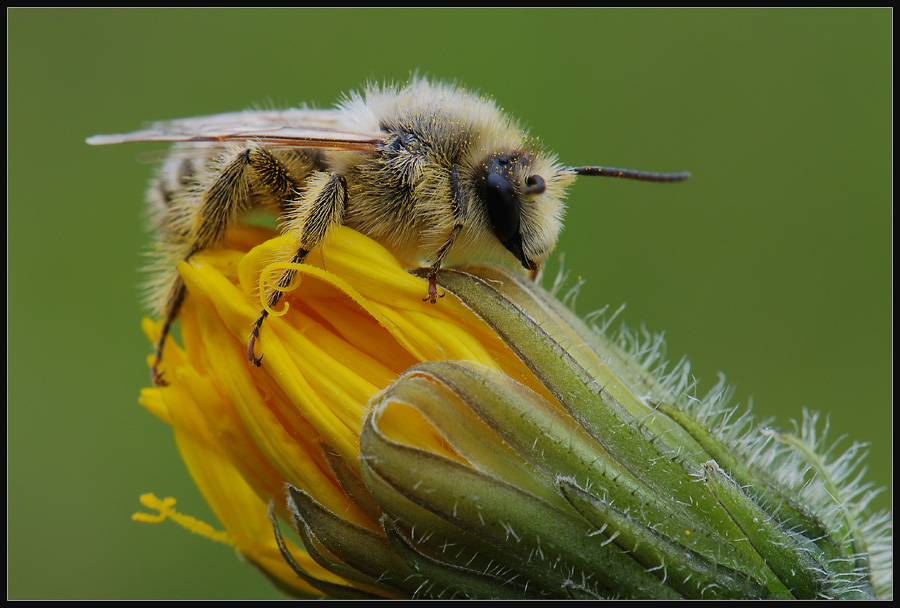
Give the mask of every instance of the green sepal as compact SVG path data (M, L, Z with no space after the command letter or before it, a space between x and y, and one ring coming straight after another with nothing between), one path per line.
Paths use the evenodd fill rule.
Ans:
M296 562L282 534L278 520L274 513L274 505L270 503L268 511L268 517L272 525L277 544L284 560L288 564L298 577L319 590L324 596L342 599L369 599L383 596L383 589L378 593L368 591L347 585L343 585L323 580L311 575ZM276 587L289 594L297 597L306 598L307 594L298 594L297 590L269 571L259 563L251 559L249 561L267 577ZM306 546L308 550L313 544L310 537L306 534ZM347 578L347 580L359 580L359 573L353 573L353 577ZM310 556L314 554L310 551Z
M660 386L658 377L650 372L632 355L627 353L612 340L588 325L558 299L524 276L499 266L483 263L472 263L458 268L483 280L517 308L552 340L563 348L581 368L596 375L601 384L608 385L609 377L615 377L634 399L621 401L632 414L641 419L641 424L654 434L665 435L665 441L670 445L677 445L680 451L691 453L702 451L685 432L662 416L645 416L650 411L647 404L635 397L635 393L656 395L670 392ZM696 458L698 465L709 458Z
M511 555L475 535L468 533L411 500L385 481L370 467L364 464L362 474L373 495L391 516L391 524L409 531L428 530L426 537L417 539L417 551L426 554L436 562L479 571L499 579L510 579L517 572L528 570L516 554Z
M823 455L818 453L806 442L792 433L777 431L772 434L780 442L793 448L810 467L812 473L822 481L839 514L841 536L846 540L842 546L844 550L839 557L828 562L828 568L833 574L841 576L846 581L855 583L848 586L846 593L839 595L845 599L868 598L875 597L875 587L873 583L869 560L870 550L860 526L859 511L851 506L855 501L845 495L845 488L835 480L830 469L824 462ZM828 539L835 545L840 544L830 535ZM834 554L828 552L829 558Z
M700 534L714 533L726 541L710 547L709 557L719 560L730 568L759 561L758 555L747 547L728 540L742 536L739 528L721 511L721 507L708 491L699 490L695 480L702 475L701 461L670 442L667 433L686 437L687 433L678 425L636 397L603 361L594 361L589 369L584 368L568 348L552 339L555 325L548 319L538 323L494 287L494 282L452 268L438 274L438 282L458 297L497 332L596 443L599 449L617 462L622 472L643 485L641 503L665 504L664 511L689 519ZM687 437L691 446L697 445Z
M374 417L380 416L381 404L400 403L409 405L421 413L459 455L478 469L505 480L509 483L552 502L559 499L553 487L542 479L517 450L517 446L499 440L497 424L483 416L476 403L488 408L502 404L515 410L527 411L540 405L542 398L522 385L518 385L522 390L505 390L513 381L503 374L477 364L477 374L453 373L461 371L469 363L453 361L420 363L406 371L399 379L373 402Z
M741 487L752 487L755 495L760 504L765 505L766 510L783 525L801 533L813 541L826 556L831 559L843 557L840 545L823 523L810 515L782 489L769 482L763 472L752 471L740 462L734 452L729 450L694 418L684 411L661 402L656 404L659 410L671 418L689 433L703 448L713 461L729 475Z
M575 509L602 532L603 537L625 551L649 571L655 573L662 582L676 590L686 598L699 599L734 599L765 598L769 596L767 589L750 575L729 569L674 541L626 513L613 507L606 501L583 490L569 479L560 478L558 482L562 493Z
M706 472L705 482L733 520L743 531L750 544L762 557L768 567L780 580L788 591L797 599L812 599L824 595L826 591L825 582L827 573L825 567L813 557L818 552L811 542L788 530L766 512L753 500L712 460L703 465Z
M348 497L357 508L374 522L379 521L383 514L383 510L368 490L358 469L350 465L349 462L337 455L323 443L320 448L331 471Z
M413 367L384 395L383 399L399 398L398 390L423 375L428 378L427 387L432 394L450 393L464 403L459 419L464 420L473 413L495 433L496 437L484 437L478 430L479 424L468 421L462 424L463 436L445 434L450 444L455 446L467 440L511 447L517 459L503 462L498 458L472 458L472 453L462 450L474 467L499 477L538 496L559 507L570 508L559 492L556 482L558 476L571 477L621 508L640 511L647 521L672 535L680 534L685 528L697 531L690 544L695 550L717 556L721 562L740 562L741 554L721 547L718 539L708 532L705 522L694 515L674 508L670 499L665 500L631 475L569 416L562 409L544 400L541 396L503 374L470 362L443 361L423 363ZM530 466L522 468L522 458Z
M555 588L560 591L568 581L583 577L589 587L608 597L680 597L675 592L663 586L628 556L613 546L604 546L588 535L593 528L581 518L489 475L443 457L391 441L378 432L375 424L366 423L361 436L361 452L366 455L364 465L406 497L465 531L478 536L508 553L527 556L526 563L535 568L534 574L555 578ZM528 584L540 584L540 580Z
M384 517L382 524L387 536L397 553L425 579L414 596L441 599L454 599L458 596L466 598L516 599L539 598L543 595L535 590L530 591L525 581L519 583L520 576L515 576L510 579L502 579L492 574L433 558L417 549L412 539L408 538L389 518Z
M394 552L388 540L383 536L345 520L321 505L306 492L288 485L288 506L292 514L294 527L301 536L308 552L323 567L346 579L378 587L385 583L397 588L409 591L415 587L409 577L415 573ZM316 545L321 545L331 556L323 554Z

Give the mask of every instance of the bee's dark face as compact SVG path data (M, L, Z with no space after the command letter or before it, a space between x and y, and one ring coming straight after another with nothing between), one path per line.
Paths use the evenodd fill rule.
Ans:
M487 210L493 232L498 239L522 264L527 270L535 270L538 265L537 261L529 259L523 251L521 229L521 205L524 196L543 192L544 182L540 176L535 175L526 177L524 186L521 177L529 163L530 155L515 153L493 155L482 163L476 179L477 188Z

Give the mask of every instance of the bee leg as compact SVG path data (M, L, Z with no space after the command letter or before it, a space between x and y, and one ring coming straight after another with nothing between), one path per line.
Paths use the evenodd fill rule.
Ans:
M434 305L436 302L437 298L443 298L445 294L438 294L436 282L436 278L441 265L441 258L430 266L427 275L429 283L427 294L421 301L429 301Z
M248 355L248 360L257 367L261 366L262 356L258 357L255 356L255 344L259 340L261 328L269 313L268 309L263 309L253 325L248 341L247 351ZM296 270L285 270L277 282L277 288L271 291L267 298L267 304L269 308L274 308L279 302L286 288L291 284L296 274ZM310 251L302 248L296 252L290 263L297 264L302 264Z
M248 169L253 167L251 148L237 154L222 166L216 179L203 194L195 222L196 228L192 233L192 239L183 243L187 248L187 254L183 258L186 262L195 254L221 242L233 219L249 207L250 177ZM164 344L178 316L186 295L186 288L180 274L173 282L166 303L161 335L155 346L154 360L151 369L151 379L156 386L165 386L169 384L162 378L163 372L159 372Z
M347 199L347 187L345 178L339 173L318 172L309 177L308 184L298 200L294 201L282 229L286 234L297 234L300 242L290 263L299 264L304 262L310 251L324 239L330 227L341 222ZM263 356L255 356L255 346L260 337L260 330L270 312L280 301L286 288L292 283L296 275L296 270L288 269L283 272L274 289L267 295L267 308L263 309L254 323L248 340L247 353L249 362L260 367Z
M439 263L437 266L433 265L429 270L427 277L429 281L428 291L426 297L421 300L424 301L430 301L432 304L436 303L437 298L443 298L445 294L438 294L436 283L436 276L439 269Z
M191 240L184 244L189 247L183 259L188 262L193 255L221 243L232 223L251 208L253 193L280 204L285 204L293 198L300 180L312 164L298 163L296 158L289 168L287 164L263 147L248 147L223 161L216 178L202 196L202 201L197 214ZM167 299L161 337L156 343L154 360L151 370L151 378L155 385L163 386L167 384L159 370L162 359L163 345L178 315L186 294L184 283L180 276L175 279Z
M467 205L461 185L458 168L454 167L451 173L450 182L453 195L453 204L452 209L455 223L446 241L437 252L436 259L429 269L427 276L429 283L428 292L423 301L429 301L434 305L438 297L444 297L444 294L437 294L436 277L442 262L451 249L465 224Z
M165 316L161 331L161 334L155 345L155 352L154 359L151 369L151 380L155 386L166 386L169 384L162 378L163 372L159 372L159 367L162 361L162 354L164 345L174 323L177 318L185 297L186 289L183 279L179 275L172 286L166 305Z

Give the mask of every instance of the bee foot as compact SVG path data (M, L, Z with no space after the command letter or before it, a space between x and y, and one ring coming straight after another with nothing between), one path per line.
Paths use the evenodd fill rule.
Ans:
M262 355L258 357L255 356L255 345L260 335L260 329L265 319L268 315L267 311L264 310L256 321L248 339L247 353L249 362L257 367L260 367L263 357Z
M436 284L436 275L431 274L433 275L429 275L429 284L427 297L423 298L423 301L429 301L433 304L437 303L436 302L437 298L443 298L445 294L438 294Z
M248 340L247 353L249 362L257 367L260 367L263 356L257 357L255 355L255 344L259 336L258 328L254 328Z
M168 382L164 381L162 377L165 372L160 372L158 368L161 361L160 357L157 356L151 368L151 380L154 386L159 386L161 387L168 386Z

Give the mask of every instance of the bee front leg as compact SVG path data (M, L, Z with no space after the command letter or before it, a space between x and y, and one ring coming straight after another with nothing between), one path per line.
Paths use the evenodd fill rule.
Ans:
M429 283L427 296L422 299L435 305L437 298L444 296L437 293L436 277L444 258L448 255L465 224L467 208L466 199L462 189L458 168L454 167L451 172L450 183L453 196L453 204L452 208L454 224L447 239L437 252L435 262L430 266L427 276Z
M323 241L332 225L341 223L347 200L347 187L345 178L339 173L318 172L309 177L307 184L299 198L293 202L282 227L283 233L297 236L300 242L290 262L294 264L302 264L312 249ZM288 269L283 272L274 289L266 297L267 308L262 309L254 324L248 339L247 352L249 362L257 367L261 365L262 355L256 356L255 347L260 338L260 331L269 313L280 301L286 288L292 283L296 275L296 270Z
M440 269L443 260L455 242L458 235L462 228L462 225L458 225L453 228L450 236L438 252L436 260L429 268L427 275L429 283L427 295L422 301L429 301L435 305L437 298L443 298L445 294L438 294L436 283L437 274Z

